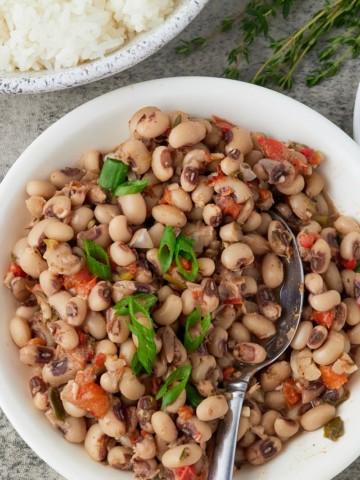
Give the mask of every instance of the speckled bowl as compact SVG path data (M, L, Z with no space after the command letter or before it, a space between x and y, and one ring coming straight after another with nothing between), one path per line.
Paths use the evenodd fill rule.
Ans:
M93 61L87 62L72 68L63 69L54 71L45 70L37 72L0 73L0 94L40 93L70 88L98 80L130 68L153 54L169 42L187 26L199 13L209 0L178 0L176 8L159 27L137 35L129 42L112 53Z

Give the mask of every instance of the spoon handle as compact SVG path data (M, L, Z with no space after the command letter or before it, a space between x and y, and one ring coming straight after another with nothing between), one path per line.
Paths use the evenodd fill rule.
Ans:
M232 478L237 439L238 426L242 407L245 395L248 385L249 377L230 386L232 387L232 398L228 401L229 409L223 421L219 424L215 447L212 458L212 462L209 471L208 480L231 480Z

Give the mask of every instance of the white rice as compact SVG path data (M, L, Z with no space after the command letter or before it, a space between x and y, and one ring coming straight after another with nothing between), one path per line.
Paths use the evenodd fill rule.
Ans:
M165 18L174 8L175 0L0 0L0 71L10 72L15 70L26 71L30 70L57 69L75 66L82 62L99 58L122 45L136 34L154 28L163 22Z

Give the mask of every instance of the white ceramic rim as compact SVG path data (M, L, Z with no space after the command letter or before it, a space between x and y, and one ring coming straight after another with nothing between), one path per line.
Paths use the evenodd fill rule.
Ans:
M171 13L159 27L137 35L130 41L113 53L109 54L102 58L84 63L75 67L54 71L29 72L31 73L19 72L14 74L0 72L0 93L12 94L49 92L78 86L102 79L125 70L144 60L159 50L186 28L205 6L208 0L183 0L177 8Z
M279 93L257 86L232 80L202 77L179 77L150 81L121 88L97 98L79 107L59 120L36 139L19 158L11 168L0 186L0 224L4 225L10 220L12 229L19 229L21 212L14 210L14 203L26 197L18 191L27 180L37 175L43 177L56 166L64 166L77 158L84 149L98 148L102 149L119 143L118 131L126 132L129 115L146 104L154 104L164 109L180 108L196 115L210 116L215 113L254 130L262 129L267 134L278 135L282 140L291 139L301 141L318 148L324 146L335 177L344 186L334 199L342 211L343 204L352 205L351 213L360 220L360 200L346 182L359 187L360 171L360 149L353 140L328 120L304 105ZM88 479L95 480L104 476L104 466L89 460L82 447L77 447L61 439L56 431L50 428L43 415L31 406L27 386L12 381L11 373L23 375L26 368L17 361L17 353L11 341L6 324L2 321L1 330L0 366L0 403L5 414L28 445L46 462L68 480ZM360 454L360 449L357 440L360 429L360 416L355 414L360 403L359 375L355 375L350 383L358 386L352 389L350 399L338 410L345 422L346 434L337 444L323 439L321 430L302 434L295 440L286 445L284 452L269 463L254 469L246 467L233 477L255 480L288 480L289 476L294 480L301 480L316 476L317 480L328 480L347 467ZM0 253L2 275L7 264L12 241L3 228L2 249ZM133 479L132 475L110 469L106 471L106 480ZM4 312L10 306L9 294L3 288L0 292L0 302ZM344 174L342 158L351 169L351 178ZM101 140L98 131L99 126L103 128ZM23 398L23 405L19 404L19 398Z
M353 133L354 139L360 146L360 82L359 84L356 96L354 108L353 125Z

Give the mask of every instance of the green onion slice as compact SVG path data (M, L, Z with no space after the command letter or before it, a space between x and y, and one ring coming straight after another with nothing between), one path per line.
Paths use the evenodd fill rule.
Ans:
M202 343L211 323L211 315L209 314L206 315L201 319L200 307L198 307L186 318L185 328L184 345L186 349L190 354L199 348ZM190 329L200 322L201 331L199 335L194 338L190 336Z
M106 252L103 248L92 240L84 239L83 242L86 258L88 268L91 273L101 279L106 280L111 279L111 268L108 254Z
M100 173L98 181L99 185L103 188L109 190L113 193L117 187L125 181L129 168L129 166L124 163L120 160L115 159L108 157L105 161Z
M125 297L114 305L114 309L117 315L123 316L125 315L129 315L129 302L130 298L138 302L142 305L148 310L159 300L155 295L148 293L137 293L130 296Z
M193 240L182 233L181 232L177 238L175 250L175 259L179 272L186 280L190 281L194 281L198 273L198 263L197 258L194 251L192 247Z
M148 184L148 179L144 179L140 180L131 180L127 182L125 182L118 186L115 191L115 196L121 196L138 193L142 191Z
M201 402L204 398L199 394L197 390L192 384L188 383L187 382L186 389L186 403L196 409L197 407Z
M66 413L62 402L60 397L60 393L58 389L51 386L48 390L48 396L51 408L57 420L62 420L66 417Z
M135 375L139 375L141 372L143 368L143 367L139 360L137 352L136 352L133 357L132 359L131 366L132 374Z
M192 366L190 365L184 365L176 370L169 376L165 382L161 387L158 392L156 396L156 400L162 398L162 404L161 408L163 409L169 404L175 401L186 387L188 381L190 377ZM173 386L175 381L180 382Z
M137 336L138 340L137 358L132 365L133 373L137 375L138 367L137 363L139 362L144 369L149 374L151 374L153 365L155 361L157 352L156 351L156 345L154 340L155 332L152 320L149 313L146 308L130 296L129 299L129 311L130 317L129 328L132 333ZM134 315L139 312L143 313L149 320L150 327L146 327L137 320Z
M360 263L358 264L357 264L354 270L356 273L360 273Z
M170 225L166 225L162 236L158 252L158 257L163 273L166 273L169 269L172 263L175 252L176 240L176 236L173 229Z

